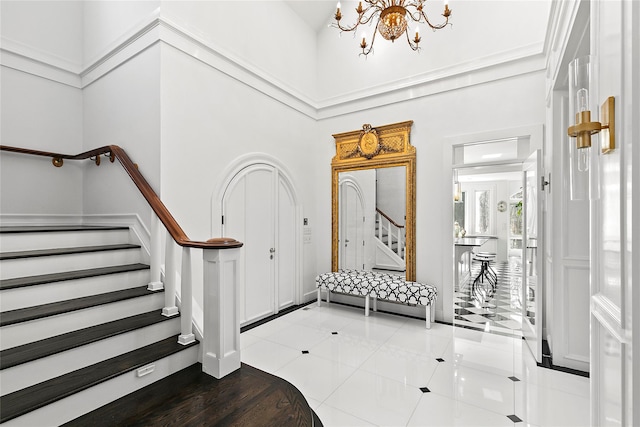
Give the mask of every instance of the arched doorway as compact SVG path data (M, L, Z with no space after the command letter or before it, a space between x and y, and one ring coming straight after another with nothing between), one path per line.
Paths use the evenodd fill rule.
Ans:
M282 309L298 303L299 297L300 273L298 204L295 190L285 171L272 161L264 159L256 159L240 164L229 172L219 198L221 213L220 219L221 235L234 236L244 243L239 262L240 305L239 310L241 325L246 325L278 312Z

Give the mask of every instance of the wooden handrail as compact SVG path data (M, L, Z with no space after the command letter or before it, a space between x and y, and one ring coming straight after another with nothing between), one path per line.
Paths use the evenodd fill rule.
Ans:
M205 242L190 240L155 192L123 149L116 145L110 145L95 149L75 155L69 155L0 145L0 150L52 158L54 165L61 166L64 159L73 160L81 160L95 158L96 165L100 164L100 155L108 154L112 163L116 158L133 181L176 243L181 246L205 249L218 249L239 248L244 244L232 238L223 237L210 239Z
M405 228L405 226L404 225L400 225L398 224L386 214L383 212L378 208L376 208L376 212L377 212L386 219L392 224L398 228Z

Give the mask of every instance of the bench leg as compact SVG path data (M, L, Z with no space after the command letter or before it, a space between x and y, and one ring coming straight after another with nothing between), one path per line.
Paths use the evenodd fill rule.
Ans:
M374 294L373 299L373 311L376 312L377 312L377 298Z
M431 304L425 306L426 308L426 313L425 311L426 317L425 316L426 322L426 329L431 329L432 313L434 313L434 310L431 309Z
M329 305L330 301L330 290L327 288L326 290L327 296L326 300Z
M318 287L317 290L317 306L320 307L321 305L321 287Z
M366 295L365 298L365 316L368 317L369 315L370 302L369 295Z

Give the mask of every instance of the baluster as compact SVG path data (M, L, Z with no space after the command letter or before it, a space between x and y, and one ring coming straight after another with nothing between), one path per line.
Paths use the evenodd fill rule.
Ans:
M402 229L398 227L396 228L397 232L397 237L396 235L397 241L397 245L396 254L401 257L402 245L401 233Z
M162 229L158 217L152 212L151 227L150 258L150 281L148 284L148 290L153 291L163 290L163 284L161 280L161 233Z
M179 313L175 298L176 292L176 286L175 275L176 273L174 248L175 246L173 238L167 233L166 237L165 256L165 306L162 311L162 314L167 317L175 316Z
M192 287L191 254L190 248L186 247L182 247L181 286L181 334L178 339L178 342L183 345L191 343L195 341L195 336L192 332Z
M382 237L382 228L383 230L382 218L380 214L381 213L376 213L376 217L378 225L378 239L382 242L383 242Z
M392 233L391 224L390 220L387 220L387 245L392 251L392 239L393 235Z

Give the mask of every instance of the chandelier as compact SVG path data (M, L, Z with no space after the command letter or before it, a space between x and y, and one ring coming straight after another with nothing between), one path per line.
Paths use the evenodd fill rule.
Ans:
M421 40L418 25L425 24L434 30L442 29L449 24L448 20L451 12L448 6L448 0L445 0L443 16L445 21L436 25L432 24L425 13L424 8L425 0L365 0L360 2L355 10L358 15L356 23L351 26L343 26L340 22L342 18L340 1L338 2L335 17L335 22L332 26L344 32L354 31L361 25L375 23L375 28L369 45L366 34L362 33L360 45L362 51L361 55L367 55L372 52L377 32L385 39L393 42L404 34L411 49L415 51L420 49L419 44ZM409 35L408 19L416 23L414 36L412 40ZM362 7L364 2L367 7Z

